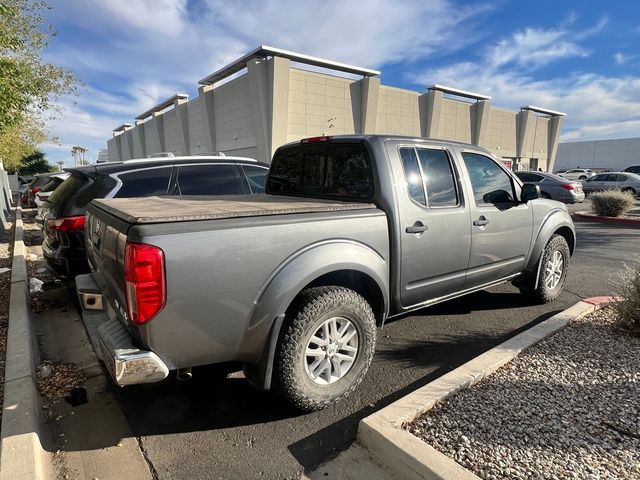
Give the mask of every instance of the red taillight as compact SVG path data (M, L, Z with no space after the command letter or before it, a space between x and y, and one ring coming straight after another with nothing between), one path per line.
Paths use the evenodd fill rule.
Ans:
M572 184L561 184L560 186L565 189L570 191L575 190L577 189L576 185Z
M73 217L68 217L57 219L51 219L47 220L48 227L53 230L64 232L80 231L83 230L85 222L85 216L75 216Z
M32 193L35 194L39 192L40 192L41 188L39 187L32 187L31 190Z
M151 320L155 315L161 311L165 304L166 298L164 256L163 252L160 248L150 245L138 243L128 242L125 249L124 271L126 288L125 289L128 315L131 322L137 324L143 324Z
M313 137L302 139L299 144L315 143L324 142L328 142L333 138L330 136L316 136L318 137Z

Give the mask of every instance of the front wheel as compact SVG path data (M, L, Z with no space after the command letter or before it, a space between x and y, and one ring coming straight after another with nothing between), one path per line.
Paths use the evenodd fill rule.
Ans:
M581 176L580 175L579 180L585 180L588 178L585 176Z
M311 288L303 291L298 298L292 314L285 319L279 339L275 361L276 390L294 406L304 411L319 410L337 402L351 393L363 380L374 354L376 339L376 324L375 317L369 304L358 293L343 287L330 286Z
M551 238L544 250L540 260L541 263L537 280L537 286L535 286L535 278L525 279L519 286L521 293L538 303L547 303L556 299L560 294L566 279L570 255L570 251L567 242L563 236L555 234Z

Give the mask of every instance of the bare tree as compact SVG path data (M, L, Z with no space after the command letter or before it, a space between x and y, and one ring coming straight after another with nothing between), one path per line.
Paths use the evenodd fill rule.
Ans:
M73 146L71 150L72 156L74 158L76 166L86 165L89 163L85 158L85 154L89 150L81 146Z

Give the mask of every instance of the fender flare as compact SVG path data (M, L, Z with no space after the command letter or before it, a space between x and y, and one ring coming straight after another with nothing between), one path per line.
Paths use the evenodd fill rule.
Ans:
M575 228L571 219L566 211L560 208L557 208L550 211L542 221L539 228L532 246L530 255L524 271L534 276L535 282L534 288L537 288L540 266L540 259L548 242L553 234L559 231L567 240L572 256L575 248L576 240ZM570 238L566 237L570 234Z
M286 311L296 297L305 287L325 275L340 271L354 271L367 276L376 284L382 296L383 318L387 316L389 309L389 267L383 256L368 246L352 240L342 239L333 239L310 245L292 255L271 274L258 294L254 302L254 308L243 341L244 345L254 345L261 342L261 355L256 364L245 364L244 368L247 379L256 387L262 390L270 389L274 357L281 328L284 321Z

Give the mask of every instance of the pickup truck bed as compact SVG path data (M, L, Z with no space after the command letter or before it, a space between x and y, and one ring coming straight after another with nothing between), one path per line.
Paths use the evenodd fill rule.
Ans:
M308 213L317 212L331 212L377 208L372 203L331 201L302 198L264 195L256 195L251 197L244 196L206 197L201 196L195 197L150 197L137 199L133 202L127 199L96 200L94 203L107 212L130 224L144 224L170 222L180 222L229 218Z

